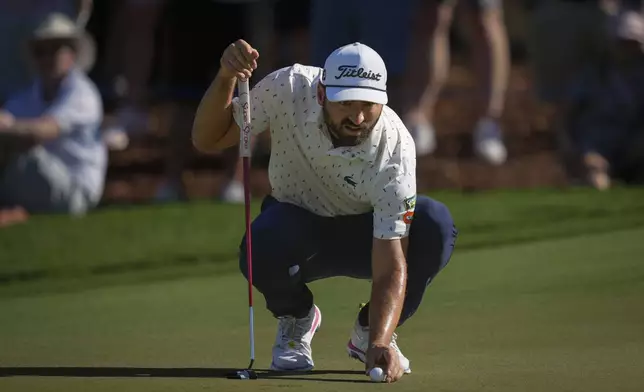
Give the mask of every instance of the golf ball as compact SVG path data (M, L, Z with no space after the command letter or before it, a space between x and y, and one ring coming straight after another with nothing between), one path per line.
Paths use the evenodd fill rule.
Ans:
M385 379L385 375L382 369L378 367L374 367L369 373L370 377L373 382L383 382Z

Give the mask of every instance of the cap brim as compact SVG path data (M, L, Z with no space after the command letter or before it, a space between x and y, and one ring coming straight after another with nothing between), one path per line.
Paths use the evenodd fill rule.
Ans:
M355 87L326 87L326 95L328 100L332 102L349 101L362 101L385 105L388 101L388 97L386 92L374 89Z

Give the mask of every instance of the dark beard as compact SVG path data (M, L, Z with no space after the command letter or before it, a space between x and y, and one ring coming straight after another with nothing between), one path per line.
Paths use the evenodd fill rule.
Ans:
M323 117L326 125L331 137L332 142L335 147L350 147L358 145L368 138L371 133L373 126L370 127L364 130L357 136L352 136L342 135L341 130L337 127L331 122L327 111L325 107L323 107Z

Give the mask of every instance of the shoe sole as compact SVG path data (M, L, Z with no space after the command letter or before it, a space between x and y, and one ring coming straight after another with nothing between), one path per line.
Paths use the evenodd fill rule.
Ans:
M366 357L364 352L353 345L353 344L350 339L347 345L347 350L349 357L350 357L364 364L366 361ZM404 370L405 375L406 374L410 374L412 369L408 367L408 368Z
M277 366L273 363L271 363L270 368L271 371L282 372L304 372L312 370L314 367L314 365L309 366L300 368L288 368L290 369L281 368Z

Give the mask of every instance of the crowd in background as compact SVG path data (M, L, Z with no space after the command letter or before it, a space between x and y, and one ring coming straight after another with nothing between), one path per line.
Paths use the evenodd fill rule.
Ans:
M430 155L436 150L435 108L450 71L450 32L456 23L469 33L472 67L481 87L475 97L479 119L470 134L476 155L488 165L504 165L508 155L500 120L504 110L512 59L503 0L10 0L0 3L0 225L25 219L28 213L54 212L83 214L99 205L104 186L110 151L127 148L127 140L151 127L150 106L168 105L169 130L162 183L157 192L157 200L186 200L182 175L191 146L190 129L197 104L218 70L220 55L226 46L241 36L260 51L260 62L252 83L275 69L296 62L321 66L332 49L357 40L379 51L388 66L390 106L398 112L415 139L418 157ZM527 10L527 53L539 101L549 110L566 170L599 190L609 188L614 178L642 182L644 149L644 8L642 0L518 0L511 5ZM231 202L244 201L239 166L234 152L230 157L230 178L221 191L221 199Z

